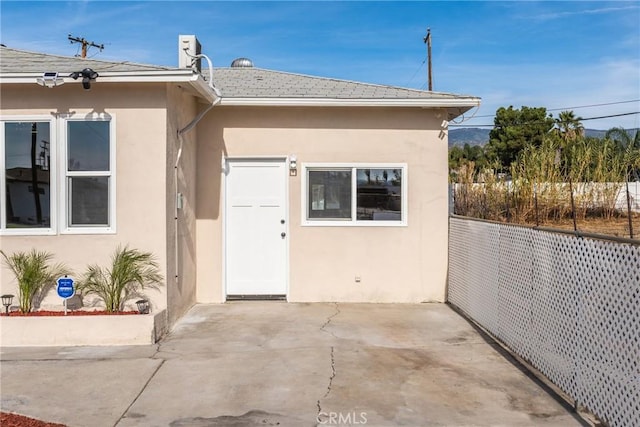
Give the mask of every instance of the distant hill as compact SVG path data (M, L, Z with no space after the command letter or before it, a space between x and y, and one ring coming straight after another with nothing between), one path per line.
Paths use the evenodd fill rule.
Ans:
M599 130L589 129L585 129L585 135L591 137L604 138L607 131L605 130Z
M455 129L450 129L448 134L449 138L449 148L456 145L460 146L464 146L464 144L475 145L485 145L489 140L489 134L491 130L490 128L457 128Z
M464 146L464 144L475 145L485 145L489 140L489 134L491 130L490 128L457 128L449 130L449 147L456 146ZM592 137L603 138L607 131L605 130L589 129L585 129L586 136ZM628 131L633 135L639 130L637 129L629 129Z

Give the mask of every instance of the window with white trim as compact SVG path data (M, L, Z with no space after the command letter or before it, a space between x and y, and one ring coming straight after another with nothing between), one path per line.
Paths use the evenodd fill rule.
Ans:
M304 166L303 201L303 225L406 225L407 206L406 189L406 164L366 164L360 165L326 164L320 165L310 164Z
M1 194L0 203L2 209L0 229L5 230L13 230L29 232L33 230L45 232L51 229L52 214L56 211L52 198L52 168L51 159L52 125L50 121L33 119L33 120L2 121L2 143L0 157L2 161L2 169L0 175Z
M73 233L110 233L115 231L115 150L113 134L114 123L110 118L82 119L30 117L23 116L14 118L5 117L0 123L0 164L0 233L7 235Z
M101 121L69 120L66 124L66 158L65 163L66 205L66 223L68 228L79 227L110 227L110 209L111 153L110 121Z

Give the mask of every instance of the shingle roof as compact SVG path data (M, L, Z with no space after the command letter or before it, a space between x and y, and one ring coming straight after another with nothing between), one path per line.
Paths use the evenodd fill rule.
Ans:
M340 103L349 102L358 102L358 100L392 102L405 100L409 102L455 102L459 107L461 102L469 108L480 101L476 97L426 91L313 76L249 67L240 68L214 68L213 75L214 84L221 92L223 99L230 100L272 99L277 101L284 99L305 101L310 100L335 100ZM4 47L0 48L0 77L4 77L3 81L9 81L8 77L22 76L22 83L27 78L39 77L45 72L58 72L62 78L85 68L91 68L103 78L109 77L114 81L114 75L120 81L129 81L138 73L147 75L189 74L197 78L189 69L142 64L124 61L120 62L60 56L26 51ZM208 81L209 72L206 68L201 74Z
M6 47L0 47L0 74L19 73L39 73L48 72L69 73L87 68L91 68L99 72L104 71L122 72L141 71L161 71L174 70L175 68L134 63L125 61L123 62L107 61L54 55L14 49Z
M214 84L222 92L223 97L254 98L320 98L343 99L434 99L469 98L464 96L396 87L305 75L257 68L246 68L214 68L213 76ZM208 70L203 70L203 76L208 77Z

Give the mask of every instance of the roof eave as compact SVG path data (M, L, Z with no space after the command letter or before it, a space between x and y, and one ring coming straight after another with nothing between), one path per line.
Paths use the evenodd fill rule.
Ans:
M104 83L188 83L197 93L201 97L210 102L215 101L215 94L201 76L189 69L183 70L151 71L111 72L100 72L97 82ZM0 75L0 85L5 84L37 84L37 79L42 77L42 73L5 73ZM60 76L66 84L81 83L81 80L74 80L73 78L65 76Z
M475 107L480 105L481 99L474 97L429 99L399 98L395 99L387 98L357 99L335 98L256 98L224 97L219 104L222 106L262 106L285 107L399 107L447 109L450 113L450 119L458 116Z
M220 104L224 106L317 106L321 107L330 106L378 107L388 107L392 106L399 107L445 108L448 107L467 107L472 108L480 105L480 98L446 98L442 99L412 98L370 98L366 99L342 98L273 98L231 97L224 97Z
M98 70L100 80L113 82L170 81L186 81L194 77L200 76L189 69L180 70L176 69L174 70L123 71L102 71ZM36 79L42 77L42 73L29 72L23 73L0 73L0 82L5 83L36 83ZM58 77L64 79L65 83L69 83L75 81L71 77L62 75Z

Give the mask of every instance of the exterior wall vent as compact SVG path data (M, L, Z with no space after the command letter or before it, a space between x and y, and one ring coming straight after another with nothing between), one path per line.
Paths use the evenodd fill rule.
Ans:
M233 60L231 64L232 69L233 68L250 68L255 67L253 63L250 59L246 58L238 58L234 60Z
M178 58L179 68L189 68L194 69L199 73L201 70L201 58L194 58L192 57L201 54L201 45L195 35L179 35Z

